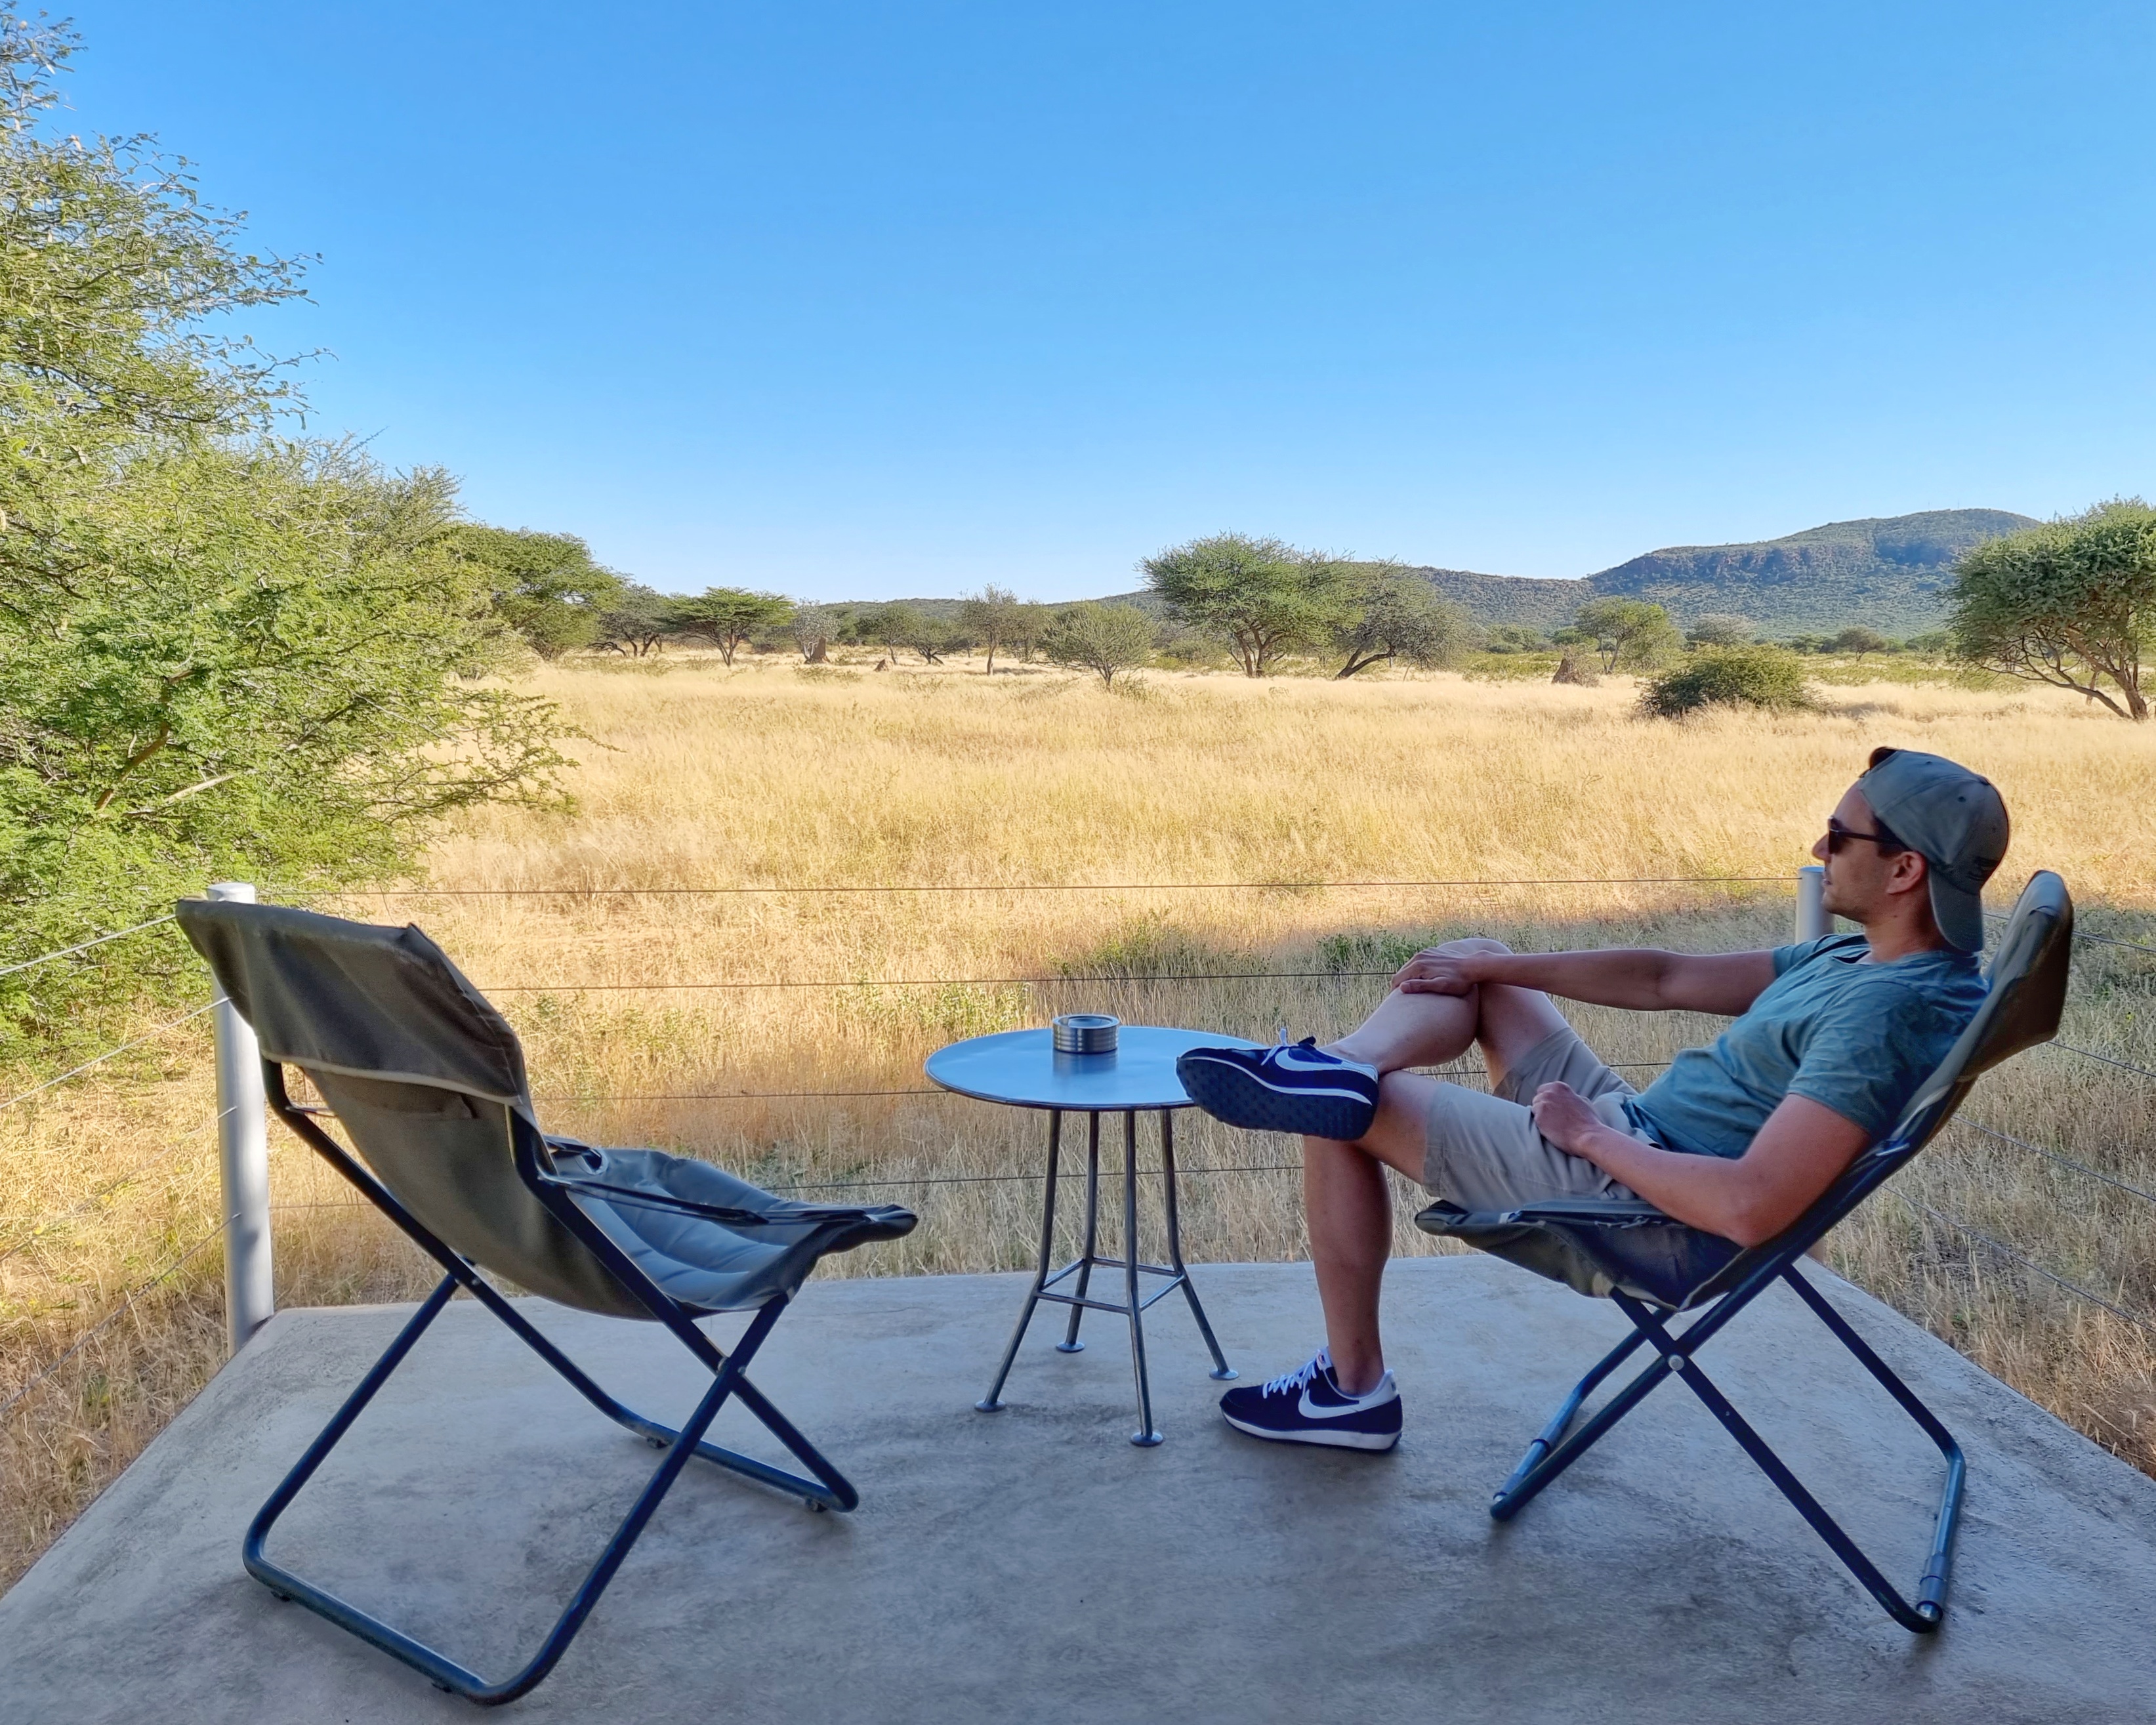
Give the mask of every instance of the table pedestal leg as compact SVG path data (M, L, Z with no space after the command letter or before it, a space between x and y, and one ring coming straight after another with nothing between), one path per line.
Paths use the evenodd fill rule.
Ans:
M1137 1288L1140 1262L1137 1208L1136 1111L1127 1111L1124 1116L1124 1220L1123 1240L1126 1300L1131 1331L1132 1353L1141 1429L1130 1440L1134 1445L1150 1447L1162 1442L1162 1434L1155 1428L1152 1414L1142 1323L1142 1306Z
M1088 1113L1088 1163L1086 1180L1086 1207L1084 1242L1079 1263L1075 1296L1079 1303L1086 1300L1097 1245L1100 1117L1097 1111ZM1079 1339L1080 1327L1085 1306L1080 1303L1071 1305L1065 1339L1056 1345L1059 1350L1067 1353L1081 1351L1084 1345Z
M1049 1142L1041 1232L1036 1273L998 1372L986 1396L974 1405L981 1411L997 1411L1004 1406L999 1396L1034 1312L1052 1260L1060 1133L1061 1111L1050 1111Z
M1002 1409L1001 1393L1034 1314L1043 1299L1071 1307L1066 1337L1055 1346L1066 1353L1082 1350L1078 1333L1084 1311L1089 1307L1128 1317L1139 1427L1131 1441L1148 1448L1163 1441L1152 1418L1142 1316L1146 1306L1180 1286L1213 1360L1214 1379L1234 1378L1199 1301L1183 1257L1171 1110L1162 1109L1159 1120L1168 1264L1147 1264L1141 1256L1137 1203L1137 1110L1124 1111L1122 1257L1105 1257L1099 1252L1100 1114L1087 1110L1086 1214L1081 1255L1061 1270L1051 1271L1063 1110L1050 1110L1050 1137L1040 1237L1035 1273L990 1390L975 1406L984 1412ZM1091 1271L1096 1266L1123 1271L1123 1301L1090 1299ZM1138 1291L1141 1274L1167 1278L1167 1285L1144 1297ZM1073 1292L1054 1291L1056 1284L1075 1275Z
M1239 1375L1226 1362L1204 1311L1183 1260L1180 1240L1177 1174L1174 1163L1172 1111L1160 1111L1160 1136L1165 1215L1169 1267L1179 1280L1198 1328L1215 1363L1210 1376L1216 1380L1231 1380Z

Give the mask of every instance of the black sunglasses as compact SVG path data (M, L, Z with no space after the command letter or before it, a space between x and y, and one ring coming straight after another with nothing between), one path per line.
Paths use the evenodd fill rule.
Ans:
M1830 855L1838 855L1848 841L1869 842L1879 845L1882 855L1907 848L1889 832L1861 833L1847 828L1830 818L1826 827L1827 850Z

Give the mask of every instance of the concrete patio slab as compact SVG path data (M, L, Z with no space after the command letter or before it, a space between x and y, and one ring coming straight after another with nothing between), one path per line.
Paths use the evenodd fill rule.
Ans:
M1622 1328L1615 1312L1486 1258L1399 1261L1387 1291L1390 1345L1407 1400L1408 1438L1384 1458L1265 1445L1221 1425L1196 1336L1176 1304L1157 1307L1148 1335L1163 1446L1133 1448L1127 1348L1113 1320L1091 1319L1086 1352L1059 1355L1044 1314L996 1415L973 1411L1020 1296L1019 1276L814 1282L778 1329L754 1376L860 1486L859 1512L828 1517L710 1469L690 1468L554 1676L512 1712L534 1721L1252 1721L2066 1722L2156 1719L2156 1486L1863 1295L1814 1271L1854 1322L1940 1411L1969 1449L1971 1482L1946 1628L1917 1640L1887 1620L1689 1394L1666 1388L1510 1527L1489 1521L1486 1498L1565 1387ZM248 1579L238 1559L245 1522L396 1328L408 1307L284 1312L0 1604L0 1717L13 1725L382 1724L477 1717L470 1708ZM653 1452L588 1410L479 1307L456 1302L283 1523L271 1548L286 1563L493 1674L533 1646L654 1464ZM1939 1479L1936 1455L1796 1303L1764 1299L1702 1357L1725 1388L1897 1579L1914 1584ZM1307 1266L1224 1266L1197 1271L1224 1346L1248 1378L1296 1364L1317 1334ZM536 1321L629 1399L678 1420L697 1392L696 1367L663 1332L529 1303ZM778 1457L730 1412L717 1435Z

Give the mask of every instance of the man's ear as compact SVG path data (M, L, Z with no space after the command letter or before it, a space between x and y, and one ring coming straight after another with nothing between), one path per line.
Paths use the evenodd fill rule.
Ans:
M1890 860L1888 886L1890 891L1903 892L1914 891L1924 887L1928 880L1929 867L1928 860L1914 850L1905 850L1896 853Z

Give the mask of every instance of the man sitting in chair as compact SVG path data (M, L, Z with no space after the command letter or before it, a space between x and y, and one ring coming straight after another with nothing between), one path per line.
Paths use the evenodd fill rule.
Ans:
M1469 1211L1498 1212L1563 1198L1644 1199L1679 1220L1748 1247L1771 1240L1797 1220L1861 1152L1882 1136L1981 1004L1982 887L2005 856L2010 826L2002 798L1987 779L1939 756L1882 748L1840 800L1812 853L1825 865L1825 907L1864 930L1769 950L1698 957L1648 949L1517 954L1494 939L1466 938L1422 951L1396 974L1392 992L1361 1027L1326 1047L1282 1042L1270 1050L1194 1049L1178 1065L1188 1095L1211 1115L1238 1127L1303 1133L1306 1214L1327 1343L1301 1368L1223 1396L1229 1424L1258 1438L1372 1450L1390 1450L1402 1430L1401 1401L1380 1344L1379 1295L1394 1223L1383 1163ZM1685 1051L1642 1093L1599 1059L1552 1004L1551 995L1614 1008L1727 1014L1736 1019L1709 1046ZM1486 1095L1409 1070L1454 1061L1473 1043L1482 1050L1491 1085Z

